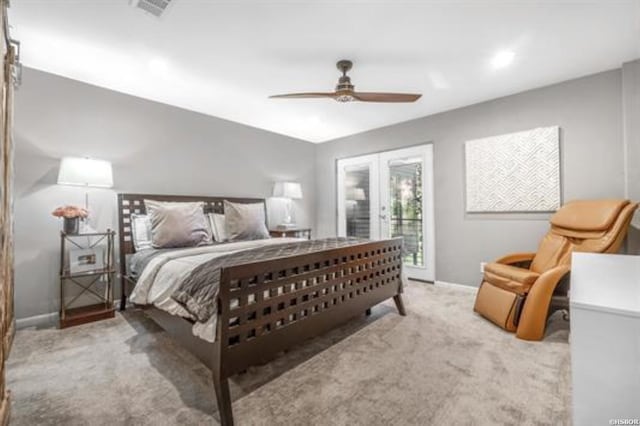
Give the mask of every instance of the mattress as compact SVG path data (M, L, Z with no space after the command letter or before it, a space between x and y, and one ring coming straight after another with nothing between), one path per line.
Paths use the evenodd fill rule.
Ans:
M132 275L138 278L130 298L133 303L144 305L152 305L170 314L194 320L190 313L172 299L171 296L185 278L198 266L217 257L255 248L301 241L297 238L273 238L269 239L224 243L198 247L156 250L152 249L143 250L130 257L128 268ZM209 342L215 341L215 333L217 316L213 315L206 323L195 322L192 328L193 334Z

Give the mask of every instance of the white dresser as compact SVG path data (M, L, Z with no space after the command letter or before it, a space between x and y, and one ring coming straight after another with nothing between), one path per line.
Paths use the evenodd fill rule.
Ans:
M575 253L572 261L571 284L571 337L573 422L575 426L609 425L613 419L640 419L640 256Z

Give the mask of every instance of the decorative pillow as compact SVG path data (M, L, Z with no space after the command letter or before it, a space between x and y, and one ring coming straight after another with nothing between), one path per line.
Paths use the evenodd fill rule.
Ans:
M135 251L152 248L151 231L151 223L148 215L143 215L133 213L135 214L131 214L131 230L132 240Z
M151 227L152 247L157 248L186 247L203 245L212 243L211 233L203 209L204 203L200 202L185 203L177 202L161 202L153 200L144 200L147 213L150 219Z
M213 237L214 241L219 242L223 242L227 240L225 220L225 214L209 213L207 214Z
M247 204L234 203L224 200L224 206L226 229L226 235L230 241L266 239L269 238L269 233L266 227L266 217L265 208L263 203Z

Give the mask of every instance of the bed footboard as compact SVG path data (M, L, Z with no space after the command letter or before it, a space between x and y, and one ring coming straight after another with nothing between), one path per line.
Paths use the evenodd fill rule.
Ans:
M218 301L218 317L213 372L214 384L222 426L233 425L228 378L252 365L267 362L280 352L305 340L322 334L387 299L393 298L400 314L405 315L402 299L402 239L391 239L280 259L233 266L222 269Z

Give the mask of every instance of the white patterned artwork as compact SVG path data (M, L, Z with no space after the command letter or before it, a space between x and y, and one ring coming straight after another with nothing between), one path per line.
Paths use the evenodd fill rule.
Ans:
M468 141L465 144L466 186L466 211L470 213L489 212L546 212L558 210L561 204L559 126L537 128L520 132Z

